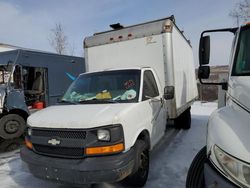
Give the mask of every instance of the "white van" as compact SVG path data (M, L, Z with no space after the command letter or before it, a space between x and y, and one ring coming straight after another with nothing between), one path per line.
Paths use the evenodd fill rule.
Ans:
M84 40L85 55L87 66L87 73L81 74L73 83L63 97L60 105L50 107L34 114L28 120L28 134L26 138L26 148L21 149L21 157L28 165L31 173L40 178L66 183L83 184L103 182L116 182L124 179L132 185L142 186L146 183L149 169L149 153L165 134L167 120L174 120L177 127L186 129L190 128L191 119L190 114L190 107L197 96L197 89L192 49L189 42L175 24L174 17L168 18L128 27L124 27L119 24L112 25L113 30L96 34Z
M249 135L250 131L250 94L250 30L250 23L249 23L238 28L229 28L204 31L201 36L200 45L200 60L199 77L202 84L212 84L221 85L226 92L226 102L225 106L215 111L210 117L207 130L207 144L196 156L191 164L187 178L186 187L189 188L196 188L205 187L209 188L214 187L222 188L243 187L250 187L250 139ZM231 32L235 36L233 41L230 60L230 68L228 81L223 83L210 83L203 81L209 77L209 66L206 66L209 62L210 42L210 38L207 34L216 32Z

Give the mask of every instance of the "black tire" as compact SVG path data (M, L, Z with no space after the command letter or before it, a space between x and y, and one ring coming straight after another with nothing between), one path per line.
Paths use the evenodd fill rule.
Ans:
M8 115L4 115L0 120L0 137L7 140L7 139L11 139L20 137L23 134L26 127L26 123L24 119L20 115L14 114L6 114Z
M184 112L184 116L185 116L183 119L183 121L182 128L187 130L188 129L192 128L191 127L191 107L189 108Z
M174 127L178 129L184 129L186 130L191 128L191 107L189 108L185 111L178 117L174 120Z
M124 181L126 184L135 187L143 187L146 183L148 178L149 168L149 148L146 142L142 140L138 140L135 145L137 152L137 159L138 167L135 171L135 172L128 176Z
M204 164L206 160L206 147L203 147L198 153L195 157L190 167L187 175L186 184L186 188L203 188L205 187L204 170Z
M16 138L18 139L6 140L0 141L0 153L5 152L13 151L20 148L23 142L23 139L21 138Z

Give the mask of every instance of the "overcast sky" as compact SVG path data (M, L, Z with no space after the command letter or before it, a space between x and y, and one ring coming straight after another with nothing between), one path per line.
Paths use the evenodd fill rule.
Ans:
M75 48L75 55L80 56L83 54L82 42L85 36L89 36L96 32L108 30L110 24L119 22L126 26L169 16L173 14L176 19L176 23L184 32L188 39L190 39L194 50L194 56L197 64L197 52L200 34L203 30L227 27L232 27L236 24L228 15L230 10L232 10L238 0L145 0L44 0L40 1L34 0L0 0L0 43L5 43L30 48L54 52L48 41L51 34L51 30L55 25L55 23L61 23L68 38L70 46ZM212 48L211 55L211 65L224 64L228 64L229 50L231 43L231 35L221 35L211 38Z

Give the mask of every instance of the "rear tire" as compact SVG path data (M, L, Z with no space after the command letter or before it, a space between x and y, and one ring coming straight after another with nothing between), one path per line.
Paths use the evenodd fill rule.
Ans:
M23 134L26 127L26 123L24 119L20 115L14 114L6 114L8 115L4 115L0 120L0 137L7 140L7 139L11 139L20 137Z
M191 128L191 107L190 107L185 111L178 117L174 120L174 127L178 129L184 129L186 130Z
M131 186L142 187L146 184L148 178L149 168L149 150L148 146L145 141L141 140L138 140L135 145L137 152L137 158L138 167L136 171L132 174L127 177L124 181L127 184Z
M193 160L188 172L186 182L186 188L203 188L205 187L204 170L204 164L206 160L206 147L203 147L198 153Z

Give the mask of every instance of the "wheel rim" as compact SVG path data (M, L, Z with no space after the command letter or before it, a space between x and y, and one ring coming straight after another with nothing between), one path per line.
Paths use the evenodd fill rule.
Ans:
M147 150L145 150L141 153L140 157L140 161L139 172L141 173L139 173L142 178L146 176L147 176L149 163L149 159Z
M13 134L17 132L19 128L19 122L14 120L10 120L12 121L8 121L6 122L4 128L5 126L5 131L10 134Z

